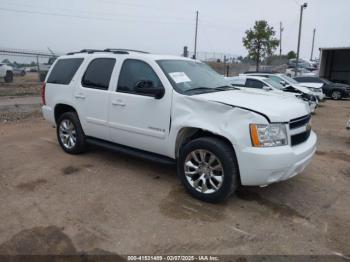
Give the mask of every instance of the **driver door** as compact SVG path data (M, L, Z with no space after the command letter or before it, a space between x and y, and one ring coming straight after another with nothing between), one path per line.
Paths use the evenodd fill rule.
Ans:
M157 99L153 96L138 92L135 87L141 81L145 81L152 82L155 87L164 87L161 80L166 81L166 78L157 64L153 61L148 62L137 59L125 59L122 65L116 90L110 95L109 108L109 124L111 140L116 143L160 154L166 153L166 139L169 133L171 104L172 90L165 90L164 94L161 98Z

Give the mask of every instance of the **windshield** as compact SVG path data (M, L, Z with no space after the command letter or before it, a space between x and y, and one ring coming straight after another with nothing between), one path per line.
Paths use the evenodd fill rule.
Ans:
M295 80L285 75L280 75L281 79L282 78L290 84L297 84L299 83Z
M265 82L274 88L282 90L283 88L284 90L284 86L280 84L281 83L275 81L275 80L268 78L263 80L265 81Z
M203 63L197 61L183 60L159 60L157 62L172 84L175 90L181 93L195 93L212 92L223 91L223 87L234 89L226 79L222 76L217 73L207 65Z

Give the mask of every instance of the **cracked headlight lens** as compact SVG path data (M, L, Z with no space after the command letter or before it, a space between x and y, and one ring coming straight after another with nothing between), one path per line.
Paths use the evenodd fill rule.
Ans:
M253 147L271 147L287 145L288 143L286 128L285 124L279 123L276 123L272 124L250 124L250 133Z

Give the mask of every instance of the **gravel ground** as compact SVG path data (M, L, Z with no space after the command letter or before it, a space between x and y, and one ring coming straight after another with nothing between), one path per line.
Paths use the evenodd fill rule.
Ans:
M87 154L74 156L63 153L57 143L54 129L39 117L15 122L0 123L0 254L75 254L79 252L110 252L116 254L250 254L270 255L333 255L343 259L350 254L350 131L345 129L345 123L350 117L350 101L328 101L321 106L313 117L312 125L318 136L318 150L309 167L301 174L290 180L263 188L243 187L225 203L214 205L197 201L185 193L177 178L173 167L161 166L94 147Z

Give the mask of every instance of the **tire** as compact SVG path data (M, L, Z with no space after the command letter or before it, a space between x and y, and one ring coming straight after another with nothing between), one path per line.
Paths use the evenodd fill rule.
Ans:
M7 71L6 74L5 78L4 76L4 80L6 83L10 83L13 82L13 72L9 71Z
M59 118L57 122L57 129L56 127L58 141L61 147L66 153L73 154L79 154L85 152L87 148L86 138L80 123L78 116L75 112L67 112L62 114Z
M177 163L177 172L186 190L194 197L203 201L214 203L223 201L231 195L237 188L239 184L239 176L238 165L235 154L231 146L220 138L212 137L201 137L189 142L180 148L179 157ZM198 160L204 159L201 164L194 159L193 152L197 159ZM212 163L208 165L212 156L217 158ZM190 174L188 173L194 172L194 174L186 175L185 173ZM221 163L221 168L213 169L216 167L220 166ZM201 167L193 168L192 165ZM199 172L195 171L199 169L201 170ZM204 182L205 183L204 190L203 187Z
M337 90L333 90L335 91L332 91L331 96L333 100L338 100L342 99L342 95L341 91Z

